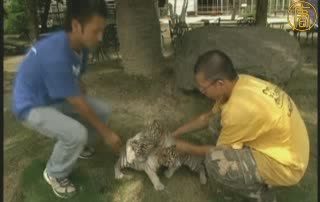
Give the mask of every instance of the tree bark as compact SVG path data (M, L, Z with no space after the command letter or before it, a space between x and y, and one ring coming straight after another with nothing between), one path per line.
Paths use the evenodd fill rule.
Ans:
M238 9L237 9L239 5L239 0L233 0L233 4L232 13L231 20L235 20L235 17Z
M29 38L33 41L35 41L38 37L39 33L38 24L38 17L37 12L38 8L38 4L36 0L25 0L26 4L28 24L28 28L29 34L28 32Z
M6 10L3 8L3 14L4 18L7 18L8 17L7 14Z
M160 24L155 5L158 2L154 0L117 0L117 17L118 36L120 44L120 52L125 71L127 74L140 75L148 77L151 77L159 73L161 69L163 58L161 50L161 43L160 39L161 35L160 30Z
M45 0L44 5L44 11L41 16L41 32L44 33L48 31L47 24L48 18L51 2L51 0Z
M256 25L259 26L264 26L264 28L267 24L267 20L268 4L268 0L257 0L257 4L256 17Z

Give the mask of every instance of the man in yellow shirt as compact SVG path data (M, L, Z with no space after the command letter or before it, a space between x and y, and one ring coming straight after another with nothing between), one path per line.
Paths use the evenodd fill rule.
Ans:
M277 186L289 186L297 184L303 176L307 168L309 157L309 140L305 125L293 100L283 91L275 85L263 80L247 75L237 73L230 58L224 53L214 49L205 53L198 58L194 68L195 80L200 91L215 102L213 109L178 128L173 134L176 138L176 147L179 152L206 156L205 164L209 179L216 181L232 190L242 194L257 201L276 201L276 197L270 188ZM182 134L206 127L213 128L219 133L216 145L194 145L178 138ZM210 125L212 118L216 124Z

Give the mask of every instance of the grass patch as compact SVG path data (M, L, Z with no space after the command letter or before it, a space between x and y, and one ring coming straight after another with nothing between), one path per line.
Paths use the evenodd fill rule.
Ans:
M125 75L119 67L111 68L116 71L109 72L101 67L96 67L93 71L88 72L86 79L91 95L96 95L107 101L113 102L113 113L109 123L110 127L122 136L124 141L137 133L148 118L162 118L171 131L200 113L210 110L212 103L201 95L193 92L176 94L170 97L166 92L166 82L155 82L137 77ZM160 170L159 177L166 188L163 192L156 192L145 173L130 170L126 171L134 176L132 180L115 181L113 166L118 158L110 152L110 148L99 143L96 156L90 160L79 160L71 178L79 189L78 195L67 201L76 202L159 202L215 202L230 201L239 202L244 199L226 190L216 191L216 185L200 185L198 175L185 168L179 169L171 179L166 179ZM5 185L6 201L13 202L41 202L66 201L56 197L49 186L42 177L42 173L53 147L53 141L30 130L25 128L15 119L10 111L11 94L5 94L4 99L4 155L4 174L6 178ZM317 73L316 66L310 65L302 68L295 78L291 80L285 89L295 102L301 112L309 133L311 151L309 167L302 181L296 186L288 188L280 188L276 189L279 202L312 202L317 201L317 128L318 120L316 112L317 106ZM211 135L206 131L200 131L196 133L184 135L184 138L199 144L210 143Z

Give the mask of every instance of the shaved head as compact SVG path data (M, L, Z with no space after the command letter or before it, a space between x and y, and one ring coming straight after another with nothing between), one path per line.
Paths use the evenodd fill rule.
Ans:
M220 79L235 80L238 76L238 75L235 69L231 60L226 54L221 51L217 50L211 50L199 56L194 67L194 73L195 75L199 73L200 72L204 73L205 76L207 80L216 80Z

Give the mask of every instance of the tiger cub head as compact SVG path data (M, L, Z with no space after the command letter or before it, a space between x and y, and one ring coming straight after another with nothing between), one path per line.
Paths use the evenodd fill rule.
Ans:
M156 149L161 141L161 139L164 135L164 129L158 120L152 120L154 121L149 121L142 131L136 135L128 141L126 147L126 151L127 159L128 163L132 163L135 160L141 161L145 161L150 153L155 149Z
M171 145L173 146L166 147L160 150L160 152L158 154L158 160L160 164L167 167L171 167L175 163L178 156L176 151L176 147L175 145Z
M158 144L161 139L163 138L166 133L166 131L162 124L161 124L159 120L150 120L152 121L148 121L143 131L142 130L143 135L142 135L145 140L151 142L155 144Z

